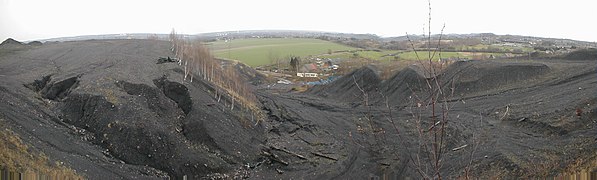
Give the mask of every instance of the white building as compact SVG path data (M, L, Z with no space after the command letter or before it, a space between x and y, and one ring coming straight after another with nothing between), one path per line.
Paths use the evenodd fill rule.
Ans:
M316 73L297 73L297 76L300 77L318 77L318 74Z

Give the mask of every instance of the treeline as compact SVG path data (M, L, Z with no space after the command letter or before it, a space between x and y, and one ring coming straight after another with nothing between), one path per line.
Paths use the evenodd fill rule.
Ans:
M320 36L315 38L318 39L333 42L340 44L342 44L353 47L364 49L380 49L383 45L379 38L361 38L349 37L351 38L345 37L341 37L324 36Z
M171 49L174 52L179 64L184 67L184 75L183 80L192 82L194 77L200 78L214 85L214 96L219 103L222 99L222 96L230 102L230 109L234 110L235 105L243 108L251 112L256 118L261 119L261 114L260 109L257 104L257 99L252 90L236 71L233 65L227 65L220 60L213 57L208 48L203 45L201 41L197 40L191 41L186 40L175 32L173 29L169 37L172 46Z
M424 51L428 50L426 40L425 38L416 38L411 40L412 44L406 39L395 38L392 40L385 40L382 38L353 38L339 37L319 36L318 39L329 41L353 47L370 50L412 50L413 47L418 50ZM496 53L512 53L517 54L524 53L522 49L518 48L501 48L488 46L484 47L473 47L477 45L490 45L479 38L454 38L444 39L440 41L435 36L431 41L440 43L432 48L440 48L446 52L473 52Z

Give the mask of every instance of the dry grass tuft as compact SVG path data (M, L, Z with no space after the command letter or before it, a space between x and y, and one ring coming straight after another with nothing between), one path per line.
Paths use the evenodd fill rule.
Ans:
M32 149L21 140L15 133L4 127L0 124L0 147L0 170L6 170L15 173L21 173L25 179L30 179L26 177L38 178L38 174L55 179L83 179L83 177L77 174L71 169L63 166L58 163L52 163L43 153L39 153Z

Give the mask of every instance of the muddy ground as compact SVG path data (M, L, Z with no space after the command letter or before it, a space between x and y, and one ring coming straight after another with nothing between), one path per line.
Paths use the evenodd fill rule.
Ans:
M156 63L159 57L173 56L168 42L152 40L90 40L36 45L13 43L0 46L0 122L13 131L34 148L89 179L140 179L172 177L178 179L184 177L213 179L226 178L273 179L348 179L422 177L412 160L419 154L415 112L425 119L431 117L431 110L420 108L417 102L427 102L425 80L432 77L417 66L408 67L386 80L380 79L376 67L364 67L327 85L314 87L303 93L291 92L292 86L277 85L273 86L245 66L236 66L254 88L266 118L254 119L239 107L232 109L228 100L215 98L213 85L199 78L192 82L183 80L183 69L175 63ZM597 61L591 58L575 60L499 60L456 62L437 75L447 96L449 108L441 176L451 178L461 177L469 166L473 177L520 177L553 176L597 156L597 141ZM365 92L367 103L362 100Z

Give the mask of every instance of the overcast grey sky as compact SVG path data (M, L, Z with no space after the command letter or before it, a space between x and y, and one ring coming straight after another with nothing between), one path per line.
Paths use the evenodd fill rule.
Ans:
M411 34L422 34L427 20L427 0L376 0L358 1L336 0L202 0L198 1L170 0L157 1L145 0L0 0L0 39L11 37L21 41L70 36L123 33L169 33L173 27L180 33L192 34L217 31L274 29L293 30L311 30L352 33L370 33L382 36L402 36L407 32ZM543 37L564 38L588 41L597 41L597 22L595 24L597 1L591 0L432 0L432 33L439 33L442 24L446 24L445 33L480 33L489 32L500 34L526 35Z

